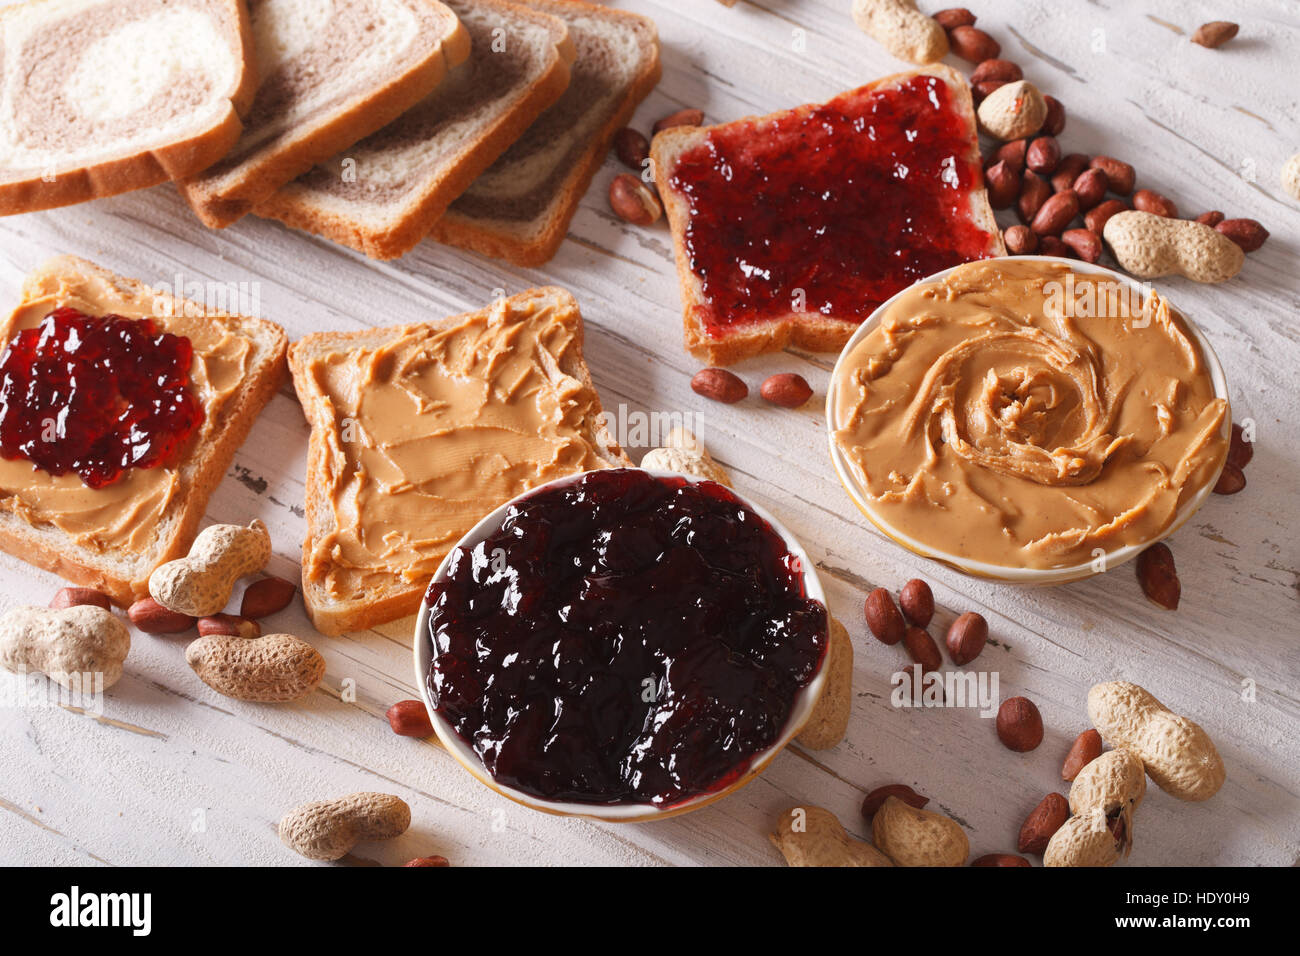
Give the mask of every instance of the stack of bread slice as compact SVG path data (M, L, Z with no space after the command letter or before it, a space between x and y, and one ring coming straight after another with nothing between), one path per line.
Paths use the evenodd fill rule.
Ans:
M225 156L200 175L182 182L182 193L205 224L220 228L232 223L290 179L393 120L433 90L469 55L469 37L451 9L433 0L248 0L260 83L239 140Z
M473 49L469 62L426 101L368 139L292 182L254 211L351 246L375 258L394 258L407 252L425 236L524 265L537 265L553 257L584 193L616 133L660 78L658 34L651 20L577 0L446 0L470 31Z
M395 121L279 189L256 207L255 213L351 246L376 258L400 257L425 237L450 203L512 143L569 85L574 46L564 21L503 0L448 0L471 38L470 59L425 99Z
M12 121L0 125L0 215L51 208L174 180L198 217L208 226L223 229L251 211L385 259L401 256L427 237L525 264L541 263L553 255L614 134L659 79L658 33L649 19L580 0L173 0L161 5L118 0L29 0L0 10L5 57L0 78Z
M652 22L643 17L569 0L529 0L529 6L565 20L577 49L570 85L563 96L533 123L511 147L453 203L431 231L434 239L523 265L538 265L550 259L562 241L580 200L620 128L627 125L635 109L658 82L661 70L657 32Z

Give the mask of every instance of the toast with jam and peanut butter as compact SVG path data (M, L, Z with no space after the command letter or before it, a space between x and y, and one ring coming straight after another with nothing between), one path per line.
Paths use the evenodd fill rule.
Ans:
M73 256L52 259L26 277L20 303L0 329L0 549L79 585L97 588L123 607L148 594L149 574L160 564L187 552L212 492L226 472L255 418L284 380L286 336L282 328L266 320L233 314L148 287Z
M582 355L583 324L576 300L561 288L540 288L498 300L487 308L432 322L344 333L315 333L295 342L288 353L294 384L311 427L306 478L307 535L303 545L302 582L305 605L316 628L326 635L369 628L416 613L429 582L449 550L485 515L514 496L553 479L587 470L630 464L606 426L599 399Z

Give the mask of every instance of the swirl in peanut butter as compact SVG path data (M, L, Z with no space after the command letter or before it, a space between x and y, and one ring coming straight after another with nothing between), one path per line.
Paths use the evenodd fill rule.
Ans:
M1004 567L1057 568L1087 563L1101 553L1150 539L1169 527L1182 504L1214 480L1227 452L1227 401L1217 396L1204 356L1182 317L1156 292L1141 297L1116 279L1074 272L1058 262L988 260L961 266L943 280L914 286L891 304L876 327L842 358L832 390L832 436L862 488L874 517L898 532L937 550Z

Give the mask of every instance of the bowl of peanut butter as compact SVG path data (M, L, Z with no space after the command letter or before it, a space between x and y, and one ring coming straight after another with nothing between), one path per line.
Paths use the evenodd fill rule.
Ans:
M936 274L896 294L861 325L839 356L826 397L831 460L850 497L871 523L906 549L975 576L1024 585L1057 584L1089 577L1119 565L1184 524L1207 498L1227 458L1231 418L1223 369L1204 335L1158 291L1114 270L1073 260L1026 256L974 261Z

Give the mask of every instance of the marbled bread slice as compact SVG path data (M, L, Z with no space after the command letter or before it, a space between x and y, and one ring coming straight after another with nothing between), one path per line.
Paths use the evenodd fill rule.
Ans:
M524 134L449 207L430 233L434 239L523 265L540 265L551 258L563 240L579 202L608 151L614 134L628 123L637 105L653 89L661 74L658 34L653 21L645 17L574 0L528 0L527 5L565 20L577 50L568 90L523 133Z
M0 8L0 215L58 207L193 176L222 157L241 135L240 115L250 107L257 82L248 17L243 0L174 0L166 5L151 0L33 0Z
M387 126L277 190L254 209L254 213L339 242L380 260L400 257L424 239L450 203L512 143L567 88L574 49L563 20L502 0L444 0L468 31L472 45L469 60L454 69L434 92Z
M288 181L394 120L430 92L469 54L469 37L453 12L438 0L249 0L252 30L262 80L245 121L244 133L227 155L201 175L181 183L182 193L205 225L220 229L234 222Z
M81 586L98 588L123 607L148 594L147 580L157 565L187 553L214 488L220 483L258 414L285 380L287 338L282 327L263 319L231 314L173 296L73 256L59 256L30 273L23 284L21 305L0 326L0 347L7 345L18 330L31 327L56 307L71 306L90 315L116 314L129 318L150 318L160 330L188 337L193 347L191 388L204 407L204 420L175 457L152 468L128 468L116 482L90 490L74 472L56 476L36 468L27 459L0 459L0 549Z

